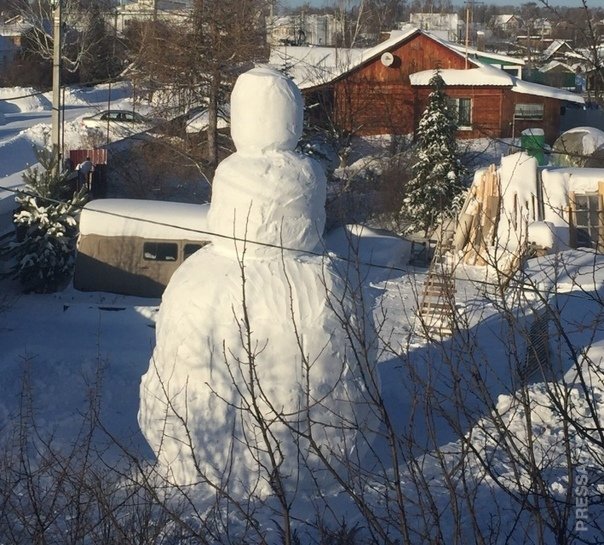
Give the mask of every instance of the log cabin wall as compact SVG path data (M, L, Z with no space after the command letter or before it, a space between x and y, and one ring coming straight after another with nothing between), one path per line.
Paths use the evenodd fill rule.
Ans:
M504 106L504 95L507 89L500 87L466 87L457 86L453 87L445 87L444 91L450 99L471 99L471 126L459 128L457 135L459 139L500 138L503 130L502 114ZM419 125L420 118L428 103L428 97L432 90L428 87L415 87L417 107L415 122L415 128Z

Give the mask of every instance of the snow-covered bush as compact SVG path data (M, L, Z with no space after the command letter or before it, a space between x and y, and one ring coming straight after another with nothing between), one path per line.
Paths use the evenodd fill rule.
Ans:
M42 169L35 167L27 170L24 176L25 188L16 199L18 206L14 218L19 240L11 245L9 252L14 261L9 273L11 277L18 279L26 292L48 293L56 290L70 277L74 263L76 239L78 230L76 216L80 208L85 203L85 192L75 193L67 198L70 193L65 173L58 173L57 165L58 157L45 150L38 150L37 155Z
M427 233L443 215L451 211L455 197L462 191L464 186L462 178L465 172L457 148L456 136L457 126L454 115L447 103L447 97L444 91L444 81L438 73L430 81L433 90L429 96L427 107L423 114L418 127L418 157L412 168L413 178L408 182L401 212L404 220L409 222L408 231L416 231L423 230Z

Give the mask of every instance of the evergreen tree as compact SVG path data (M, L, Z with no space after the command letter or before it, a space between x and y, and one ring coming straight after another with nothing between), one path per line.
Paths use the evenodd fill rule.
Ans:
M10 246L9 255L15 260L8 275L19 280L26 292L48 293L59 289L68 279L72 273L78 229L76 215L86 199L84 191L71 195L65 174L57 174L58 156L46 150L38 150L37 154L42 170L36 167L28 169L23 176L26 186L16 199L19 206L14 218L17 230L21 235L18 241Z
M445 214L453 212L452 208L456 197L462 192L464 185L462 180L465 170L459 159L456 140L457 126L455 112L451 110L447 104L447 97L444 91L444 81L438 72L429 82L433 89L429 96L427 107L423 114L418 127L418 148L417 160L412 167L413 178L408 182L401 212L404 220L408 222L408 232L423 230L426 234Z

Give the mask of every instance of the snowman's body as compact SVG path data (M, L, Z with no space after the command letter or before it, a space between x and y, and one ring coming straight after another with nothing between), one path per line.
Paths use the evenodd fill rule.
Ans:
M320 465L307 440L309 432L325 454L346 455L355 445L355 426L365 426L368 418L359 407L364 392L341 320L355 320L345 283L321 256L321 234L324 226L325 177L314 162L293 152L302 129L302 104L298 89L286 78L272 70L255 69L240 77L233 91L231 113L233 138L238 151L217 168L208 220L209 230L221 236L189 258L173 276L163 298L157 325L157 345L148 371L142 378L139 422L143 433L165 467L179 485L207 481L239 494L274 492L274 473L276 469L287 487L299 488L306 472Z

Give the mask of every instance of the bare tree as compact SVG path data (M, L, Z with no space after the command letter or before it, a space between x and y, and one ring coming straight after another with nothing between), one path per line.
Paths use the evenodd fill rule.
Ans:
M230 1L198 0L194 4L191 14L178 23L160 20L143 23L132 47L137 51L133 64L132 75L140 85L160 90L165 98L166 106L180 112L188 111L191 106L206 106L208 113L206 162L212 171L218 161L218 109L224 101L237 75L256 61L266 60L264 28L265 5L262 0Z
M95 77L101 76L104 78L112 76L120 66L116 62L115 48L116 40L109 38L113 33L105 19L110 12L111 4L102 0L84 4L78 0L68 0L61 3L62 33L61 40L61 68L68 73L75 73L84 67ZM19 2L15 5L25 23L32 26L27 33L26 45L30 52L35 54L45 61L53 61L53 10L52 3L45 0L37 0L33 2ZM100 74L94 73L93 64L97 71L102 67Z
M581 59L587 79L587 95L589 99L598 102L601 106L604 102L604 59L602 54L601 45L602 36L601 25L602 10L589 0L581 0L581 6L572 10L560 8L548 0L539 0L543 11L555 26L564 26L573 38L575 49L581 55Z

